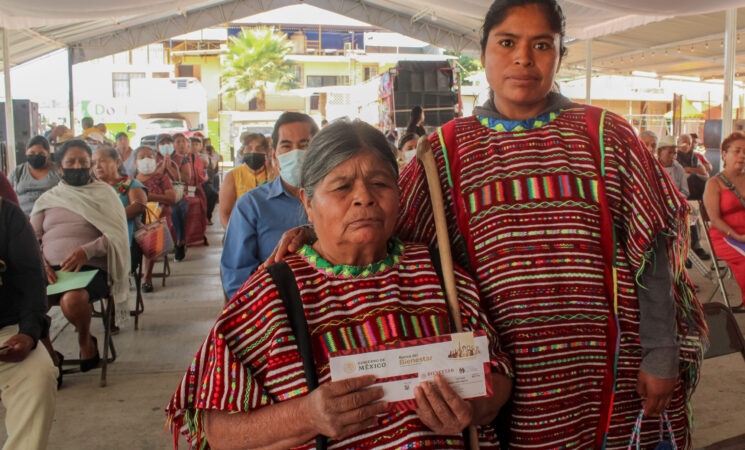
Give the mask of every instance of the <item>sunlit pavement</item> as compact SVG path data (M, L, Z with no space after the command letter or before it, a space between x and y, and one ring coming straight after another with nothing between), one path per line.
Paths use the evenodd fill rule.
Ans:
M145 295L145 311L140 320L140 330L134 331L133 321L121 327L121 333L113 338L118 354L117 360L109 366L108 385L103 388L99 387L100 370L67 375L58 394L56 415L50 438L49 449L164 449L172 447L172 438L165 430L165 418L163 410L177 386L192 357L223 306L223 296L218 274L221 249L222 228L216 224L208 229L209 246L188 249L186 260L172 265L173 273L164 289L158 279L154 279L155 291ZM705 361L701 383L693 398L695 422L694 444L698 449L745 433L745 361L737 354ZM56 336L55 347L69 358L77 357L77 344L74 332L61 315L58 308L52 308L53 322L52 336ZM703 299L707 299L714 286L696 271L690 271ZM732 279L725 284L735 303L739 303L739 292ZM717 446L718 449L745 449L745 436L728 446ZM99 318L93 320L93 332L101 342L103 334ZM745 329L745 313L737 316L741 327ZM0 427L0 439L4 439L4 427ZM4 419L5 411L0 407L0 416ZM182 439L179 447L188 448Z

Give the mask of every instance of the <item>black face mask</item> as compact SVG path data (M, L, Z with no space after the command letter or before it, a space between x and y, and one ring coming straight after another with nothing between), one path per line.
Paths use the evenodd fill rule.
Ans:
M43 154L30 154L26 156L27 161L32 168L36 169L40 169L45 166L47 161L47 157Z
M257 170L261 168L265 165L266 155L262 153L246 153L243 157L243 161L247 166L253 170Z
M63 173L62 178L68 185L75 186L81 186L87 184L90 178L90 168L63 168Z

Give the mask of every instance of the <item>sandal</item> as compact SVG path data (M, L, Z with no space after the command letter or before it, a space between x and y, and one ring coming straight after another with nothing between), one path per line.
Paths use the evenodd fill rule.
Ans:
M60 352L56 351L55 350L56 357L57 355L58 364L55 365L58 369L57 386L57 390L60 390L62 383L63 371L62 367L64 362L64 357Z
M743 304L738 305L740 306L732 307L731 310L734 313L745 313L745 305Z
M80 372L87 372L99 366L100 360L99 352L98 351L97 340L95 336L91 336L91 340L92 339L96 348L96 355L93 357L85 360L81 359L80 364Z

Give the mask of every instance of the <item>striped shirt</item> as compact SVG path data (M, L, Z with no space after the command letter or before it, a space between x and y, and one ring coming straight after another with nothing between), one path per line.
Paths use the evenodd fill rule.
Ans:
M440 283L425 246L404 244L392 239L388 258L366 267L334 266L324 260L308 245L286 260L296 279L303 303L320 384L330 381L328 354L334 351L360 348L443 334L450 331L448 311ZM185 432L194 448L205 444L201 414L202 410L249 411L306 395L307 388L301 360L283 305L272 279L264 269L249 279L226 307L191 364L167 410L173 422L173 432ZM441 449L463 448L461 435L437 435L422 423L414 411L388 413L374 426L339 441L330 441L329 448L423 448ZM494 331L480 308L475 283L463 270L456 269L456 280L464 329L484 329L490 337L493 372L511 375L510 359L499 350ZM499 448L495 434L486 426L480 433L481 448ZM313 448L313 441L298 448Z

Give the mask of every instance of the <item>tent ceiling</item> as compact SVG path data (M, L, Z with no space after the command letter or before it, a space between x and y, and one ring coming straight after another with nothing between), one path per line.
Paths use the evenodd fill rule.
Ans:
M12 65L19 64L61 48L72 48L73 62L81 62L167 39L174 36L238 19L267 10L298 3L297 0L104 0L4 0L0 6L0 25L9 30ZM740 6L743 0L623 0L560 0L566 15L570 52L564 62L568 70L584 68L585 45L582 39L593 38L594 69L607 72L629 72L630 68L662 74L692 75L721 78L724 9ZM478 36L482 18L491 2L486 0L363 0L305 0L304 3L329 10L445 48L474 55L479 53ZM738 64L735 71L745 73L745 44L738 44ZM745 28L745 10L740 10L738 23Z

